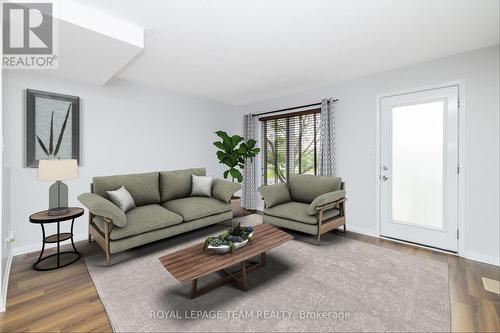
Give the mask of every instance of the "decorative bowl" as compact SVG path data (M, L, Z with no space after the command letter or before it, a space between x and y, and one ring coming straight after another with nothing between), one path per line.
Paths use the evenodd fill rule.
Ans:
M223 245L217 246L209 245L206 247L214 252L214 253L219 254L225 254L229 252L230 252L230 246L228 245ZM241 242L235 243L234 242L235 250L237 250L247 245L249 241L249 239L247 239ZM247 236L250 238L253 236L254 232L253 231Z

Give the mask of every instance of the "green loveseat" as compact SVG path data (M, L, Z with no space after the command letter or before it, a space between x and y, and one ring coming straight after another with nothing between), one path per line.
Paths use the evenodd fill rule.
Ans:
M312 175L296 174L290 174L287 184L283 183L258 187L265 204L263 222L277 226L294 230L317 236L317 242L320 242L321 235L343 225L344 233L346 229L345 210L345 193L344 184L339 177L316 176Z
M111 255L125 250L223 221L231 220L233 216L230 199L235 192L240 189L241 185L215 178L212 185L212 197L191 197L192 175L205 176L207 171L203 168L99 177L94 177L91 186L91 193L81 194L77 199L89 209L89 241L93 237L106 253L106 262L109 266L111 262ZM108 199L107 191L112 191L117 189L124 185L135 201L136 207L125 213Z

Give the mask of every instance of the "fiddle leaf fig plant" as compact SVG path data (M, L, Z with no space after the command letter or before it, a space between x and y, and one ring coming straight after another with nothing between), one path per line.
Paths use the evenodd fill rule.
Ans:
M238 135L229 136L225 131L218 131L214 133L222 140L212 143L219 149L216 154L219 161L219 163L226 165L229 169L224 172L223 175L226 180L230 175L234 183L235 179L241 183L243 180L243 176L241 172L245 166L245 162L248 158L251 162L255 156L260 152L260 148L255 147L257 141L250 139L245 141L244 138Z

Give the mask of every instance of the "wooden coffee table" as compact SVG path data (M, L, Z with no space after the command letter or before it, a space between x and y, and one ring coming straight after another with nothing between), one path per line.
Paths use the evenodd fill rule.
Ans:
M241 290L247 290L247 273L254 271L266 264L266 252L293 239L291 235L270 225L266 224L256 226L254 232L253 241L248 245L236 251L234 255L229 254L221 255L215 254L209 250L203 250L204 243L197 244L161 257L159 259L166 269L181 283L192 282L191 295L192 299L219 286L223 285L232 281L236 281ZM211 273L221 271L225 276L198 289L198 279ZM241 265L239 271L235 272L229 272L228 268L237 264ZM248 260L258 256L261 258L260 263Z

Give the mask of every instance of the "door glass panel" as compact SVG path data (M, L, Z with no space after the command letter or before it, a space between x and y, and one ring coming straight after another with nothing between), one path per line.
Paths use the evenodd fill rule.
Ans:
M443 164L444 116L444 101L433 102L396 107L392 107L392 221L397 222L408 223L438 229L443 229Z

